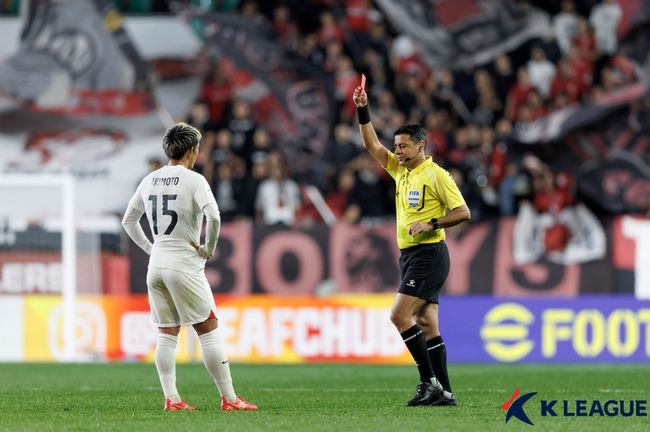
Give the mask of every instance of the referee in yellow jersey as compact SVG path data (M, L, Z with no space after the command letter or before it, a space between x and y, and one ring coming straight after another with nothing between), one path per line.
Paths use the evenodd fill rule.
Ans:
M394 134L394 152L390 152L381 144L371 123L366 92L362 87L356 87L353 97L357 110L364 147L386 170L396 182L395 204L396 208L397 242L401 251L400 260L401 284L393 304L390 318L398 330L415 361L420 375L415 397L407 402L407 406L428 405L456 405L456 400L450 385L446 365L446 349L439 330L438 319L438 296L449 272L450 264L444 229L470 219L470 212L457 186L448 172L432 161L431 157L425 155L426 135L422 126L414 124L400 127Z

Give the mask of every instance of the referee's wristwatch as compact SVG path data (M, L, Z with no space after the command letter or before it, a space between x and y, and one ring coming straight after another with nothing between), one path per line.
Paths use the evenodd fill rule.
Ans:
M432 225L432 231L439 229L439 225L438 220L437 218L432 218L430 221L430 222Z

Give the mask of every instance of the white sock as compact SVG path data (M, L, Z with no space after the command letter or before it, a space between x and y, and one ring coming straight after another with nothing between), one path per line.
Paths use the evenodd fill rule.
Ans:
M161 333L158 336L155 354L155 363L163 391L166 399L170 399L174 403L179 403L181 399L176 388L175 364L176 354L177 336Z
M199 336L200 341L203 353L204 364L212 377L221 395L231 402L235 401L237 397L233 388L229 365L221 337L216 328L212 331Z

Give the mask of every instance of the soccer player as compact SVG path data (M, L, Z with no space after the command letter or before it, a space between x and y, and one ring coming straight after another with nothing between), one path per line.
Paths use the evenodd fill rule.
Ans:
M438 295L449 272L450 261L443 228L453 226L470 219L470 212L457 186L448 172L432 161L431 157L425 155L426 138L425 131L419 124L402 125L394 134L394 152L390 151L381 144L371 123L367 97L363 87L357 87L352 98L357 108L363 144L367 150L396 181L395 204L396 208L397 242L401 252L400 261L401 285L393 303L390 318L400 333L418 368L420 381L416 388L415 397L407 402L407 406L428 405L457 405L450 385L446 365L446 349L439 331L438 320Z
M222 410L257 410L257 406L236 395L233 387L229 365L215 315L216 308L213 295L204 273L205 264L215 251L220 229L220 213L211 189L204 177L192 170L198 155L201 135L197 129L185 123L178 123L167 130L163 138L162 147L170 160L168 164L152 172L142 180L130 201L122 222L123 227L134 242L150 256L147 277L148 294L153 322L159 329L155 357L155 363L165 398L164 410L195 410L180 398L176 387L175 364L177 338L181 325L192 325L198 334L203 353L204 362L220 393ZM146 213L154 240L152 244L145 235L139 223L142 213ZM200 236L204 214L206 218L206 244L200 244Z

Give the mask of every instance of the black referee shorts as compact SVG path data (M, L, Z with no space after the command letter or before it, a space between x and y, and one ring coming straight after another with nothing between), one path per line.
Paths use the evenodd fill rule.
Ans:
M410 248L401 250L400 260L399 258L401 281L399 293L420 298L433 303L438 303L439 294L450 270L450 262L448 250L444 240L438 243L418 245Z

